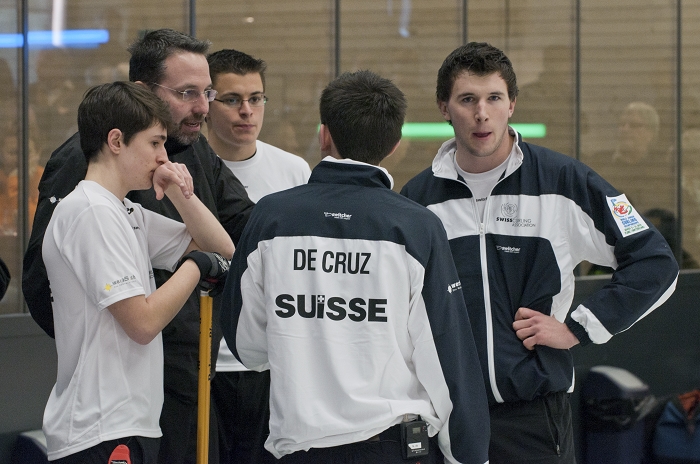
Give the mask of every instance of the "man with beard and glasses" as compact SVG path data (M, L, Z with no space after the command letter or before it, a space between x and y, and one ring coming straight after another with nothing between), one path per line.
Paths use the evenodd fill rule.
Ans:
M211 101L217 94L212 88L206 56L210 43L170 29L150 31L130 46L129 80L146 86L168 104L171 118L165 147L170 161L184 164L193 177L195 194L213 212L232 239L236 243L253 207L241 183L215 154L200 131ZM163 433L159 461L163 463L194 463L196 459L198 350L199 330L199 292L193 292L180 312L163 330L164 368L164 401L160 424ZM32 316L47 333L53 337L53 316L51 310L51 294L41 253L41 247L45 230L55 207L84 177L88 168L76 133L52 154L39 186L40 195L29 244L24 258L23 291ZM180 221L180 215L169 200L156 200L154 189L130 192L127 197L145 208ZM212 408L210 431L210 462L218 462L217 422ZM154 270L156 282L160 287L172 274L166 271ZM221 334L215 322L212 370Z

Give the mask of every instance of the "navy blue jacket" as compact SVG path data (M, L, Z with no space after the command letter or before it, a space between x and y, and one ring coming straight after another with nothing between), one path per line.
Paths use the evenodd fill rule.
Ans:
M483 221L479 217L472 193L455 168L455 139L444 143L431 167L420 173L403 187L401 193L427 207L440 217L445 227L463 288L491 402L526 400L552 392L572 391L574 379L573 361L570 352L538 345L534 351L526 350L511 326L518 308L525 307L540 311L566 323L582 344L606 342L611 336L627 329L666 300L675 288L679 266L662 235L644 220L620 193L588 167L572 158L520 140L516 133L519 152L511 158L504 174L486 200ZM615 269L611 282L571 311L574 288L574 268L584 260Z

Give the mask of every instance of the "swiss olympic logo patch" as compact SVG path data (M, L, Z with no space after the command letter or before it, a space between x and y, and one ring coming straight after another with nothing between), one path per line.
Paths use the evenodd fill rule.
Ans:
M511 218L515 216L517 212L518 208L516 204L506 203L505 203L501 205L501 213L505 216Z
M648 229L648 226L640 215L627 199L625 194L615 197L606 197L606 201L614 218L623 238Z

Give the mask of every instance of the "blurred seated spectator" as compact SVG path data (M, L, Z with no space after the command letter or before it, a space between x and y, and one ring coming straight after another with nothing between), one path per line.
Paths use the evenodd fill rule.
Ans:
M0 228L5 235L15 235L17 231L18 189L19 182L18 177L18 162L19 144L16 132L10 132L0 137L0 200L2 207L2 214L0 214ZM28 169L29 175L28 194L28 224L32 224L38 201L38 185L44 170L39 163L39 153L33 140L30 137L28 148Z
M581 160L592 168L619 191L625 194L632 205L639 211L647 211L657 208L675 210L674 165L667 151L660 149L658 141L660 118L655 108L647 103L637 101L629 103L620 114L615 147L611 150L598 152L592 155L584 155Z

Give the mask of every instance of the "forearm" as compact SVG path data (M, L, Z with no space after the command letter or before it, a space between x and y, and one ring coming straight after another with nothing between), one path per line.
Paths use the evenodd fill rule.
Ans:
M200 280L200 272L196 264L190 260L186 260L174 274L160 287L146 298L142 295L125 299L109 306L110 311L130 338L140 344L149 344L175 316L183 306Z
M228 259L232 257L234 249L233 243L227 233L213 214L209 210L194 194L186 199L177 185L170 185L165 193L177 209L194 241L201 250L217 252Z

